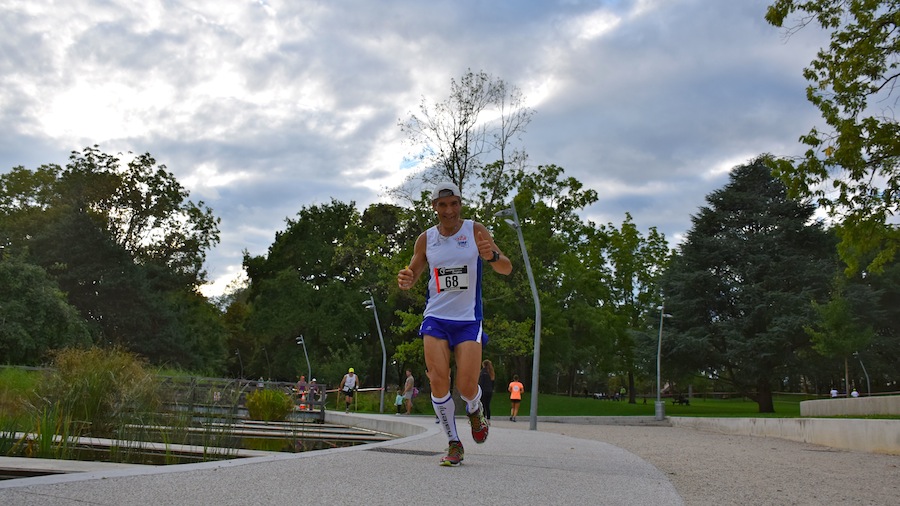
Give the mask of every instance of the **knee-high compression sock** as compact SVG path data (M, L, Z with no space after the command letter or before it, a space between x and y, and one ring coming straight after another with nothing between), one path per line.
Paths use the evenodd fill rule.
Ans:
M468 399L464 396L461 395L462 400L466 401L466 413L471 414L477 411L479 407L482 394L482 390L479 384L476 395L474 399Z
M455 411L455 403L449 392L444 397L440 398L431 397L433 407L440 423L446 434L448 441L459 441L459 437L457 432L454 415Z

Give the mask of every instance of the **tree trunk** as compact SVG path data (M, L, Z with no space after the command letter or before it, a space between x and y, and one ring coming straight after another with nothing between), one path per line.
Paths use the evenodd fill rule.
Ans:
M757 400L759 408L759 413L775 413L771 386L768 380L760 379L757 383Z
M845 396L849 398L850 396L850 391L851 389L849 379L849 373L848 358L845 357Z
M628 394L629 404L636 404L635 387L635 383L633 370L628 371Z

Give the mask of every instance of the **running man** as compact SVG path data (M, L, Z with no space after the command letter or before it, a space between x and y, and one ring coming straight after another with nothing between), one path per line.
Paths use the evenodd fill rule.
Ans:
M432 209L437 214L438 224L418 235L410 264L398 273L399 289L409 290L427 268L429 273L424 318L420 331L424 341L424 353L430 383L433 408L449 442L448 455L442 458L440 464L444 466L458 466L464 458L464 449L457 432L454 415L455 403L450 392L450 363L452 354L456 364L456 387L464 403L475 443L484 443L488 435L488 426L481 401L482 392L478 384L483 348L489 338L482 330L482 270L486 264L499 274L507 275L512 272L512 264L496 245L489 231L480 223L461 217L463 207L459 188L454 183L436 184L432 194Z
M353 400L354 393L358 388L358 377L355 373L353 368L351 367L342 379L339 388L345 396L345 402L346 404L345 413L349 412L351 404Z

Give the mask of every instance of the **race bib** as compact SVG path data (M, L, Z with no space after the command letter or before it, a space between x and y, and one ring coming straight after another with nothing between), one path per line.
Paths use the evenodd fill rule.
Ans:
M450 291L467 290L469 285L469 279L467 266L451 267L434 268L434 275L438 293Z

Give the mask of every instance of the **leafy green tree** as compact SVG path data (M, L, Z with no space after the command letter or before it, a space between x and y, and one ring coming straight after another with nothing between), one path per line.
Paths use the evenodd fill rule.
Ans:
M809 325L805 327L812 340L814 349L824 355L845 358L855 351L865 347L872 340L873 330L871 326L854 315L849 302L839 288L826 303L820 304L814 301L813 305L819 317L818 325Z
M827 298L830 281L836 269L833 241L818 223L811 223L813 206L789 200L784 184L771 173L766 156L732 170L729 184L707 196L707 203L692 220L693 226L663 278L666 311L675 316L666 324L673 336L663 341L666 362L685 370L701 371L706 375L729 382L739 393L755 399L761 412L773 412L772 391L789 372L798 367L797 358L799 351L810 349L811 343L803 328L817 318L809 301L821 301Z
M565 176L563 168L554 165L538 166L533 172L517 171L514 180L517 191L515 204L541 302L542 316L542 364L554 364L553 368L542 368L543 386L559 372L565 375L568 390L573 390L577 373L592 365L596 366L606 354L611 337L607 329L609 318L599 303L604 286L594 281L583 262L588 256L586 247L591 229L582 220L578 213L597 199L596 191L586 188L577 179ZM533 298L516 232L492 216L487 216L485 223L492 225L495 238L512 261L514 269L511 275L503 278L490 277L485 280L485 293L492 294L485 303L485 313L510 322L529 322L533 326L534 310ZM528 353L506 356L508 371L529 379L532 362L528 359L533 352L533 327L527 341L520 328L509 323L506 328L521 330L503 338L514 339L510 345L500 344L500 349L517 349ZM527 351L520 347L527 342Z
M129 253L116 244L106 231L84 211L54 208L49 214L53 218L30 239L31 261L47 269L67 295L68 301L77 308L97 336L97 343L104 346L115 345L140 354L157 363L181 364L186 355L183 346L187 339L179 335L174 316L165 300L165 293L154 289L145 267L135 263Z
M874 391L891 391L900 369L897 323L900 318L900 262L894 261L885 265L883 273L876 276L860 273L851 277L841 276L835 279L831 297L826 303L814 305L819 317L806 328L813 341L815 351L825 359L824 366L813 370L802 370L803 375L809 377L821 377L829 385L839 385L838 377L842 375L844 385L860 384L864 375L856 357L865 361Z
M172 312L177 334L181 338L178 349L181 355L173 362L183 368L210 376L220 375L225 372L229 356L227 327L222 314L216 306L196 291L191 290L171 291L165 301Z
M821 49L803 74L809 83L806 96L821 112L829 129L813 128L800 140L810 148L796 166L788 160L781 161L777 167L793 195L813 197L833 215L841 218L839 250L851 273L861 268L877 272L895 256L900 242L900 229L888 222L888 217L897 215L900 196L900 125L890 106L897 98L890 98L897 86L900 45L900 4L893 0L777 0L767 9L766 18L771 25L782 27L795 13L800 19L791 31L798 30L814 22L832 35L829 48ZM868 257L868 265L860 265L861 259Z
M355 345L362 347L362 356L380 357L356 366L362 377L380 379L381 351L372 315L360 304L373 289L378 300L385 300L387 280L395 278L397 266L388 278L385 274L391 253L397 246L396 232L390 233L397 220L396 209L387 207L370 208L363 227L362 217L352 204L333 201L327 205L303 207L295 219L287 219L287 228L277 234L266 256L245 256L244 263L250 282L247 302L249 306L245 328L253 344L249 360L244 356L245 365L251 374L283 379L295 379L297 370L306 370L302 349L296 344L296 336L303 335L314 370L328 369L339 370L336 364L344 361ZM385 312L382 324L390 327L390 314Z
M119 158L102 152L95 146L83 150L81 154L73 152L60 182L66 198L72 199L74 204L87 206L103 220L116 243L133 254L139 262L164 264L170 272L188 277L187 283L201 284L206 276L202 269L206 251L218 242L218 219L202 201L196 204L188 200L188 193L164 165L159 165L149 153L138 155L123 166Z
M0 259L0 363L27 365L41 365L52 351L68 347L88 347L92 341L89 329L76 310L67 303L65 296L42 268L14 259Z
M198 298L196 288L205 278L202 268L206 250L218 241L218 221L202 203L195 204L187 200L187 193L169 172L148 154L136 156L124 166L118 157L103 153L96 145L72 154L66 168L47 164L32 172L19 166L0 176L0 245L11 254L45 269L59 285L70 303L78 309L101 345L119 345L159 363L200 368L209 372L221 369L224 343L212 322L209 303Z
M857 276L854 281L865 285L866 296L849 297L855 292L848 290L848 297L851 301L854 312L871 325L875 333L867 348L858 350L861 357L865 357L866 365L872 378L874 389L896 390L900 368L900 315L900 259L886 264L883 273L877 276Z
M202 202L195 204L187 199L189 194L163 165L158 165L150 154L137 155L124 166L119 158L102 152L96 145L71 154L69 162L64 169L56 165L44 165L33 172L18 166L8 174L0 175L0 214L3 218L5 234L12 247L19 249L28 247L27 238L33 235L35 230L55 217L45 215L46 211L63 208L87 214L107 231L113 242L128 252L140 263L156 263L165 267L173 277L177 276L181 286L200 285L204 280L205 274L202 269L206 251L218 242L218 220Z
M665 237L654 227L650 228L646 237L638 229L627 212L625 220L619 228L609 224L601 230L606 239L601 258L607 262L608 268L598 271L606 273L605 279L610 289L605 304L613 309L623 327L616 331L615 353L621 369L627 372L629 402L634 404L636 394L634 373L637 347L634 339L645 331L648 314L654 312L659 298L658 279L666 266L670 253Z

